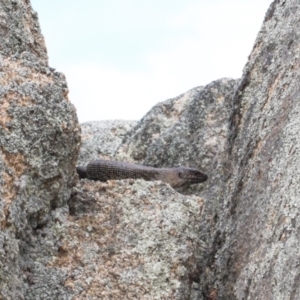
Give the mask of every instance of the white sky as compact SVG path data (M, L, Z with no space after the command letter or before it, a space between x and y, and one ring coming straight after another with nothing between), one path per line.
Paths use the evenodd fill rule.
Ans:
M95 120L120 119L139 119L156 103L176 96L196 86L204 85L222 77L239 78L250 53L266 12L272 0L122 0L31 0L32 6L38 13L41 26L48 50L50 65L66 75L70 92L70 99L76 107L80 122Z

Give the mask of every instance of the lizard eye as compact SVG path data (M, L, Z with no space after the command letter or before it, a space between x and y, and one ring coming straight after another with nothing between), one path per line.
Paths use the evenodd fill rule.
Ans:
M180 178L184 178L183 173L182 172L178 172L179 179Z

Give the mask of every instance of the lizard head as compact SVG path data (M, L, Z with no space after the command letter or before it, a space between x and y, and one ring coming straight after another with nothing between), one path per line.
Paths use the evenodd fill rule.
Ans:
M194 184L204 182L207 180L208 176L197 169L194 168L178 167L176 168L164 169L167 170L164 174L164 178L163 181L167 182L173 187L181 187L181 186Z
M205 174L199 171L198 169L192 168L178 167L180 168L177 168L178 173L178 177L182 179L185 183L192 184L205 182L208 178L209 177Z

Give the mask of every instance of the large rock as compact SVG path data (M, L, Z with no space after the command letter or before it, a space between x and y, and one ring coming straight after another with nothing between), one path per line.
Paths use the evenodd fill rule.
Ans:
M40 247L34 242L36 231L52 221L51 211L56 208L65 205L70 196L75 176L74 168L77 160L80 138L80 128L78 124L75 109L68 99L68 89L64 75L48 67L46 50L43 37L41 36L36 13L32 11L29 1L13 0L2 0L0 6L0 83L0 211L0 299L24 299L24 291L31 288L28 278L38 270L46 270L47 259L46 254L43 261L36 261L36 252L47 252L47 244ZM36 299L42 299L41 295L36 295Z
M200 197L180 195L169 186L163 183L151 182L140 180L111 181L107 183L94 182L87 180L82 180L76 187L69 204L71 216L67 219L66 233L61 241L61 249L50 266L65 270L69 274L65 284L75 295L79 295L75 299L188 299L192 291L192 282L198 278L198 263L203 255L202 246L198 238L199 232L199 220L202 214L203 201Z
M177 97L158 103L138 122L135 127L128 131L119 148L115 155L119 159L136 162L137 163L144 163L147 156L148 150L156 140L164 134L168 135L168 131L179 123L189 104L192 100L198 98L199 93L202 89L202 87L197 87L187 92L182 94Z
M300 34L300 13L299 0L276 0L271 4L247 64L241 81L234 97L234 110L230 119L230 133L228 147L228 164L225 170L228 175L228 181L224 196L223 213L216 232L209 262L206 266L206 272L201 279L201 285L206 296L211 295L211 299L300 299L300 187L300 141L299 137L300 127Z

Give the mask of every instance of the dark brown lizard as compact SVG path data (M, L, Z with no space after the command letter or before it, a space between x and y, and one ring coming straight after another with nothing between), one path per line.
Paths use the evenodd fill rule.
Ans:
M103 181L125 179L138 179L138 178L150 181L160 180L169 184L173 187L178 187L203 182L207 180L207 175L194 168L179 167L173 168L157 168L141 165L109 160L100 159L92 161L85 167L79 166L76 168L79 178L84 178Z

